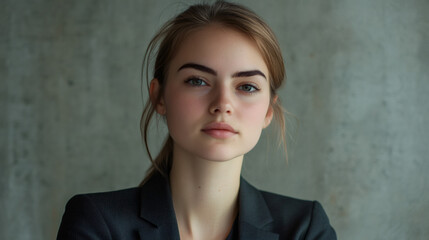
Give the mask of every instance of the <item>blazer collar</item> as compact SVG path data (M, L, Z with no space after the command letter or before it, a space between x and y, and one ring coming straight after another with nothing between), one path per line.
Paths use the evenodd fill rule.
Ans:
M240 182L239 201L239 239L250 239L277 240L279 235L268 230L268 228L273 221L270 211L260 191L251 185L242 177Z
M141 188L141 200L140 217L144 219L152 225L147 228L143 228L139 229L141 239L175 239L179 240L179 232L176 218L173 206L170 187L168 179L159 174L154 174ZM239 239L274 240L278 240L278 234L270 232L267 228L273 221L268 207L261 193L241 177L239 196Z
M152 226L145 226L148 227L139 229L141 239L166 239L179 240L179 233L176 218L172 201L171 192L168 179L159 174L154 174L141 188L141 200L140 217L152 224Z

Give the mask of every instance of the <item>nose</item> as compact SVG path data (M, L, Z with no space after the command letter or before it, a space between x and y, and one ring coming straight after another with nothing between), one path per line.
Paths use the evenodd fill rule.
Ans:
M232 98L231 94L225 86L218 86L213 92L213 97L211 103L209 107L209 112L212 114L233 114Z

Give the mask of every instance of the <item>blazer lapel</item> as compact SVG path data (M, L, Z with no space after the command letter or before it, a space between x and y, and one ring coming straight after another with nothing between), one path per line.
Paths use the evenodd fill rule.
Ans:
M239 201L239 239L244 240L250 239L259 240L278 240L279 234L271 232L268 228L270 224L273 220L271 216L270 211L262 195L259 191L242 178L240 184Z
M147 221L150 224L146 224L141 228L139 229L140 239L166 239L179 240L180 237L172 201L171 193L168 181L169 180L159 174L155 174L150 180L143 185L141 191L141 200L140 217Z
M142 186L141 191L141 198L140 217L147 222L139 230L140 239L163 239L180 240L180 237L173 205L168 179L159 174L155 174L151 179ZM263 197L259 191L241 177L239 197L239 239L244 240L250 239L255 240L278 240L278 234L271 232L268 228L273 221L268 207Z

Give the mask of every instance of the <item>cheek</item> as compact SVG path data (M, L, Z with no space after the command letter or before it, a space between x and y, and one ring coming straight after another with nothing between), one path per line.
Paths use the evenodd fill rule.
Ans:
M165 99L166 113L167 121L169 125L182 125L180 126L187 125L188 121L200 118L203 112L204 105L202 101L193 96L188 94L184 94L179 91L171 91L166 92L166 96L169 96Z
M245 140L245 145L250 149L246 150L249 151L255 147L260 138L265 121L265 117L268 109L268 103L263 102L256 104L250 104L247 106L243 106L243 110L246 109L242 113L240 121L243 131L243 136Z
M268 109L268 102L258 102L260 103L245 104L242 107L242 121L246 123L246 125L252 126L258 128L262 128L264 125L265 121L265 117L267 113Z

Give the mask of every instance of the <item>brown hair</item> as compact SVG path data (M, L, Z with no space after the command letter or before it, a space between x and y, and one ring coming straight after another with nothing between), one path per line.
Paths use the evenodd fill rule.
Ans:
M149 90L149 64L155 53L156 55L155 64L153 70L154 78L158 79L160 87L160 94L158 94L158 99L148 99L145 105L140 122L140 127L146 150L152 163L141 185L157 171L164 175L168 175L172 164L172 159L173 141L169 135L158 155L154 160L150 152L148 142L148 131L151 120L155 112L155 104L159 101L163 94L167 71L171 60L185 37L192 31L209 25L215 23L234 29L245 34L256 42L259 49L269 70L270 82L271 107L273 108L275 120L280 128L280 136L286 152L285 119L283 113L284 111L278 98L276 98L276 91L281 85L285 78L285 72L283 59L278 43L274 34L267 24L257 15L252 11L240 5L217 0L213 5L203 4L199 4L191 6L186 10L164 24L150 42L147 49L144 57L142 70L146 72L147 86Z

